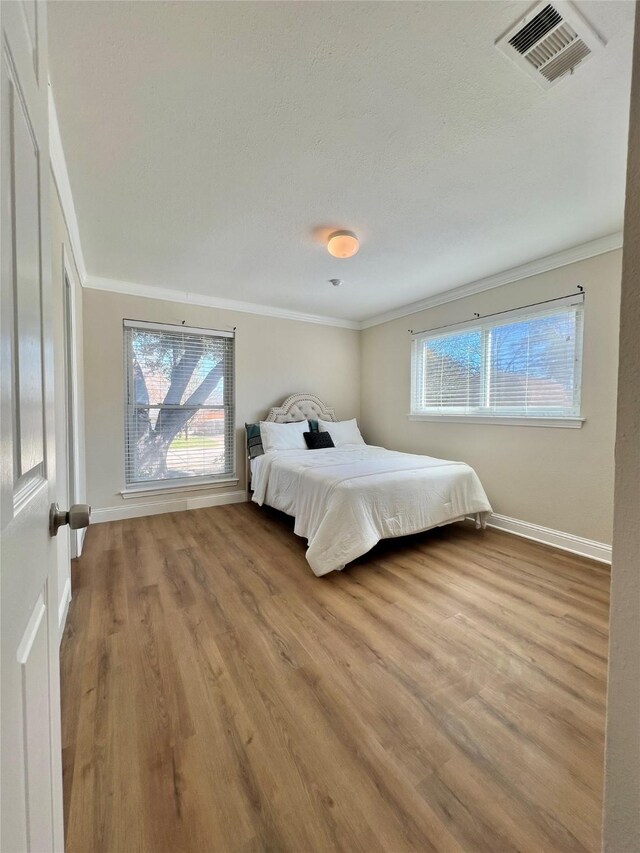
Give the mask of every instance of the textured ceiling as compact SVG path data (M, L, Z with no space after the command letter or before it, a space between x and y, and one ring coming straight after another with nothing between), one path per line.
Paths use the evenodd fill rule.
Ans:
M88 274L355 320L359 320L618 230L622 227L633 17L632 2L582 2L577 5L608 42L607 47L552 90L544 91L496 50L493 41L530 8L530 2L55 2L49 4L51 78ZM320 238L333 228L352 228L361 238L360 253L350 260L333 259ZM336 276L346 282L339 290L326 282Z

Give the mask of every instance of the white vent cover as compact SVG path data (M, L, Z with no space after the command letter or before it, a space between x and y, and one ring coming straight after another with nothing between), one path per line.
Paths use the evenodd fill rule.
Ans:
M541 86L546 89L555 84L606 44L569 0L556 0L552 3L542 1L531 9L529 13L496 41L496 46Z

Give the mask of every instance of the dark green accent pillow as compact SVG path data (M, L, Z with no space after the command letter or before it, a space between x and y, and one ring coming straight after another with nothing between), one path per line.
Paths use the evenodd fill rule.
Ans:
M245 423L245 425L248 457L252 459L264 454L259 423Z

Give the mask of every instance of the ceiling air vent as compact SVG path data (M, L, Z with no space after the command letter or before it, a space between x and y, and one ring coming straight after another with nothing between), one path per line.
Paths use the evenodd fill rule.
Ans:
M526 16L513 26L496 41L496 46L541 86L548 89L595 52L606 44L569 0L557 0L552 4L544 2L538 3Z

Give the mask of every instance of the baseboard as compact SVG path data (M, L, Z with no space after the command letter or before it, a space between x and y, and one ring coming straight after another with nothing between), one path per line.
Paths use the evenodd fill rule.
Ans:
M216 494L197 496L193 495L177 498L173 495L171 499L159 501L135 504L127 503L120 506L100 508L92 510L91 521L97 523L141 517L172 512L176 512L220 505L239 503L247 501L247 492L243 490Z
M65 582L62 595L59 604L59 613L58 617L59 627L58 626L59 634L59 642L61 641L65 625L71 598L71 580L69 576Z
M487 526L501 530L525 538L598 561L610 564L612 557L612 547L606 544L531 523L494 513L490 516Z
M611 564L612 549L610 545L495 513L490 516L487 526L604 563ZM137 504L125 504L115 507L100 508L92 511L91 523L99 523L214 506L244 502L248 500L247 492L243 490L214 495L192 496L175 499Z
M78 549L77 557L81 557L87 532L87 528L82 528L78 531L79 533L77 544L77 551Z

